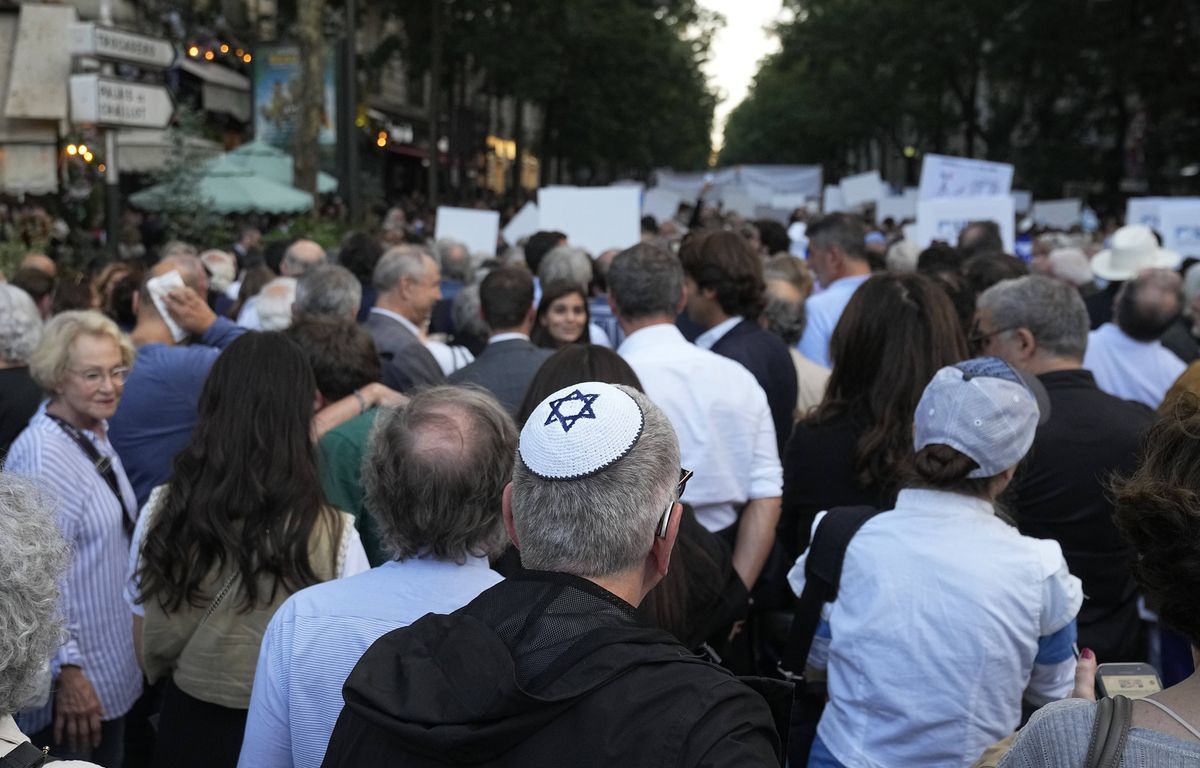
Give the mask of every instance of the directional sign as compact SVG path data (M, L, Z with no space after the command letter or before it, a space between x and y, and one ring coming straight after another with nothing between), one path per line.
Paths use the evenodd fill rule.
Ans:
M90 22L73 24L70 31L68 50L72 55L85 55L118 62L157 68L169 68L175 64L176 50L169 41L144 35L134 32L98 25Z
M170 122L175 107L166 86L131 82L95 74L77 74L70 77L71 120L76 123L92 123L103 126L154 128L165 128Z

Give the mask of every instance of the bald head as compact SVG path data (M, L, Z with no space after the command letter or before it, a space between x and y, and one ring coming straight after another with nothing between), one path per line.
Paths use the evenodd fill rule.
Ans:
M165 257L151 268L144 279L139 292L138 311L139 318L144 316L149 318L160 317L149 291L148 284L150 279L164 275L172 271L178 271L185 285L202 297L206 296L208 288L207 275L199 256L183 253Z
M299 277L312 268L326 262L326 251L317 243L311 240L302 239L294 242L285 251L280 267L280 271L283 276L294 277Z
M56 263L46 255L38 253L30 253L25 256L20 263L19 269L35 269L55 278L57 272Z
M1139 341L1154 341L1160 338L1176 320L1182 311L1184 302L1181 277L1175 273L1161 268L1142 272L1135 280L1125 283L1121 288L1115 300L1115 322L1127 336Z

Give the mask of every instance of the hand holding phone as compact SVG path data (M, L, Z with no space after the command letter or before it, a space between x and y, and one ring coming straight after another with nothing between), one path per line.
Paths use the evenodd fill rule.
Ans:
M1132 699L1142 698L1161 691L1162 686L1156 670L1147 663L1106 663L1098 665L1096 677L1097 690L1100 696L1107 697L1122 695Z

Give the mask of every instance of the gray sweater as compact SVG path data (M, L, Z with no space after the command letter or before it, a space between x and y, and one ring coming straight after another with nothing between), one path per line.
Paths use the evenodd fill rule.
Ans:
M1045 706L1036 713L1018 735L1010 751L999 764L999 768L1076 768L1084 764L1095 716L1096 704L1080 699L1066 699ZM1134 727L1130 731L1124 755L1123 767L1132 768L1194 768L1200 765L1200 741L1184 740L1152 730Z

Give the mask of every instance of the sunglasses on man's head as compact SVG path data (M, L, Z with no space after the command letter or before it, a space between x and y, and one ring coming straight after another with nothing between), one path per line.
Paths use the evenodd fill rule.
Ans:
M656 534L658 538L666 538L667 531L669 524L670 514L673 509L675 503L680 500L685 490L687 484L694 474L691 470L681 468L675 497L668 505L662 517Z

